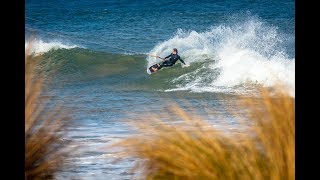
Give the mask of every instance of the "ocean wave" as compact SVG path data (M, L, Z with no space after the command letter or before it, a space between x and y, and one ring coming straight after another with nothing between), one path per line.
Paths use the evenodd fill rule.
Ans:
M25 50L27 50L28 49L28 54L34 54L38 55L43 54L53 49L53 50L62 49L70 49L78 47L80 47L76 45L72 45L55 40L54 40L47 42L44 41L40 39L36 39L32 40L26 40L25 45ZM29 49L27 48L31 48Z
M258 19L253 18L246 21L229 25L223 24L211 27L206 31L202 32L178 30L170 39L158 43L148 54L158 55L163 57L171 53L173 47L177 48L182 58L188 64L185 66L178 63L173 67L161 69L157 74L148 75L145 68L160 61L159 60L145 54L115 54L92 50L85 48L76 48L80 46L59 41L52 41L46 42L40 39L33 41L31 53L43 54L51 50L53 51L47 55L53 60L47 62L58 62L45 67L55 69L59 69L59 75L63 81L78 82L84 82L97 79L104 77L112 77L103 79L104 84L116 85L117 89L130 90L162 91L166 92L177 91L206 92L236 94L251 94L255 88L259 86L270 87L279 83L285 86L293 97L295 96L295 59L289 56L286 49L288 45L288 39L294 40L294 37L290 37L286 34L281 34L276 27L267 24ZM27 41L25 47L27 48L31 41Z
M295 97L295 58L290 58L286 51L286 45L285 40L294 37L287 37L279 32L276 27L267 24L256 18L251 18L243 22L235 23L231 25L222 25L211 27L209 31L204 32L188 31L178 30L176 34L168 40L157 44L149 53L161 56L165 56L171 53L173 47L177 48L181 57L185 60L187 64L198 63L203 63L206 65L169 80L176 87L165 90L167 91L174 91L187 90L195 92L223 92L227 91L241 93L249 91L245 88L246 84L255 84L269 87L280 83L284 85L292 96ZM157 58L147 57L147 67L157 62Z

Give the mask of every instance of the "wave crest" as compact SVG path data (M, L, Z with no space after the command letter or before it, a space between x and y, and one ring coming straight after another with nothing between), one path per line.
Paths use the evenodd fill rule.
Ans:
M78 47L80 46L75 45L71 45L57 41L58 40L49 41L51 42L46 42L40 39L36 39L34 40L29 40L25 42L25 49L26 51L28 47L29 48L31 49L28 49L28 53L30 54L34 54L38 55L43 54L53 49L53 50L62 49L69 49Z

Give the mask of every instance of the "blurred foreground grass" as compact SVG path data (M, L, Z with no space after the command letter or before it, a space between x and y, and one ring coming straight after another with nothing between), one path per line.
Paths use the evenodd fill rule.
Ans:
M49 99L46 99L41 96L45 90L44 83L45 80L43 72L41 72L37 66L41 60L41 56L36 56L28 54L29 48L27 48L25 54L25 179L55 179L54 174L63 168L65 157L71 153L70 145L70 141L64 141L63 138L67 132L65 129L69 123L67 123L66 112L57 106L51 107L49 105Z
M140 173L138 179L217 179L222 180L229 179L252 179L256 180L263 179L280 180L291 179L295 179L295 118L294 99L287 94L281 86L277 86L273 92L266 89L261 89L261 98L247 98L239 104L238 108L246 109L249 112L248 119L243 120L243 117L236 117L244 126L246 121L250 121L250 125L245 132L227 134L220 129L215 128L207 122L205 117L189 114L178 106L174 105L171 109L175 109L170 113L166 114L166 119L171 119L171 121L165 121L163 116L158 116L157 114L149 115L144 119L140 119L131 124L138 129L138 134L132 136L113 145L113 147L120 148L122 152L117 155L118 160L124 158L136 158L141 159L135 163L133 170Z

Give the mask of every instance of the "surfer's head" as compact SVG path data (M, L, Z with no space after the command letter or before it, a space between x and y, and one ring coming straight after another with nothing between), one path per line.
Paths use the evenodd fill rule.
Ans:
M175 48L173 48L173 54L177 54L178 52L179 51Z

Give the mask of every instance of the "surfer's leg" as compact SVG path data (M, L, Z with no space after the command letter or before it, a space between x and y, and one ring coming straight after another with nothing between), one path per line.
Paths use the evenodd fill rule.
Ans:
M157 70L159 70L163 67L169 67L174 65L172 63L165 61L167 62L164 62L160 64L158 64Z
M158 64L157 70L160 70L163 66L164 63L160 63L162 64Z
M173 66L173 64L163 64L162 67L169 67Z
M158 66L157 70L159 70L164 66L161 65L159 66Z
M162 68L163 67L168 67L173 66L173 64L166 61L167 62L164 62L161 64L160 65L158 68L158 70Z

